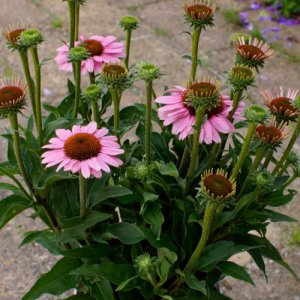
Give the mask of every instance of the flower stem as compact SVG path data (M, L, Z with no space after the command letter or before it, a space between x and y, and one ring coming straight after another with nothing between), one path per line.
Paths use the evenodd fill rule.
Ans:
M79 185L80 203L80 216L83 217L85 216L86 194L86 180L83 176L81 172L79 174Z
M263 169L267 169L269 165L269 164L271 161L273 157L273 151L272 149L268 149L270 150L268 151L263 165Z
M237 175L238 175L239 171L243 164L246 158L247 154L249 150L249 145L251 141L253 135L255 131L257 124L253 122L250 122L246 137L245 138L240 154L235 166L232 172L231 178L229 179L236 179Z
M179 174L183 176L184 173L189 162L190 158L190 153L188 145L186 145L184 149L184 150L180 164L179 169Z
M30 179L27 174L22 157L21 152L21 146L19 133L19 129L17 115L16 113L10 113L9 116L10 124L11 122L12 132L13 143L16 159L20 173L24 180L29 190L32 195L34 194L32 183Z
M276 175L276 174L280 169L286 160L296 141L300 133L300 114L299 114L297 122L296 127L289 143L281 158L274 169L272 173L272 175Z
M131 43L132 29L127 29L126 32L126 56L124 60L125 65L128 70L129 65L130 49Z
M195 123L195 130L193 136L193 140L192 151L191 155L190 164L187 174L185 192L187 194L189 190L193 177L195 170L198 153L199 147L199 141L201 128L202 124L205 114L205 108L198 108L196 112Z
M277 175L278 177L282 176L285 171L286 171L289 166L290 165L288 161L286 160L281 169L281 170L278 171Z
M206 207L205 212L202 229L202 232L200 240L197 246L189 260L183 272L187 275L191 273L196 265L201 254L206 244L210 234L210 230L216 208L216 204L212 201L208 201Z
M27 85L29 93L29 98L30 96L32 110L35 122L37 124L36 106L35 103L35 92L34 83L31 76L30 71L27 52L19 51L19 53L23 69Z
M75 41L77 41L79 36L79 32L80 16L80 4L75 4L75 22L74 37Z
M248 174L243 184L239 193L238 199L239 198L242 196L242 195L245 189L248 185L252 174L256 171L260 164L265 154L265 148L263 147L258 150L255 158L249 171L248 170Z
M200 36L201 32L201 28L197 27L194 30L192 37L192 64L191 71L190 80L192 83L195 79L197 71L198 61L198 53Z
M114 134L118 139L119 143L120 141L120 107L119 94L117 90L113 89L110 91L112 97L114 109Z
M70 0L68 1L69 9L69 16L70 22L69 27L70 49L73 48L74 48L75 38L75 5L74 1Z
M208 159L207 169L209 169L213 167L215 160L219 150L220 144L214 143L214 144L211 151L209 155L209 161Z
M93 101L92 104L92 120L96 122L96 123L98 122L98 118L99 106L97 101ZM94 72L90 73L89 72L90 84L95 84L96 80L95 81L95 76Z
M75 65L75 100L73 114L73 118L77 118L79 108L81 89L81 62L76 62Z
M233 121L233 117L236 111L241 100L243 94L243 90L241 89L237 90L233 95L233 105L232 105L233 107L228 116L228 119L231 121Z
M146 82L146 127L145 147L146 149L146 163L148 164L150 163L151 155L151 127L152 107L152 89L153 91L152 85L152 81L148 81L150 82Z
M38 140L40 147L43 145L43 138L42 134L43 130L42 123L41 99L41 67L38 55L37 48L38 47L32 47L31 50L32 57L35 71L35 95L36 115L36 119L38 136Z

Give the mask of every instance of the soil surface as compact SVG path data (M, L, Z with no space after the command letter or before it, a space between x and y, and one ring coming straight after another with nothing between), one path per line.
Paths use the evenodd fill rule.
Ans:
M190 37L182 32L188 28L184 24L182 5L183 0L88 0L81 13L81 25L80 34L116 35L120 40L124 40L124 33L117 24L120 17L129 14L136 14L141 20L141 28L134 32L131 61L144 60L155 63L161 68L165 76L154 84L157 94L161 94L165 85L184 85L189 72L189 64L180 57L190 53ZM43 228L41 224L30 218L30 211L26 211L10 222L0 233L0 300L20 300L25 293L42 273L47 272L58 258L50 255L38 245L33 244L18 248L24 232ZM68 32L68 15L66 2L50 0L10 0L2 3L0 14L0 27L4 28L11 24L32 23L43 31L46 40L40 47L40 58L54 58L56 48L62 44L61 40L67 40ZM248 256L243 254L233 259L248 268L255 282L256 288L229 278L223 280L221 287L225 294L236 300L300 300L300 284L294 281L291 275L271 261L266 261L269 278L268 283ZM222 13L225 9L237 7L237 2L233 0L217 1L219 8L216 14L216 26L201 34L200 53L205 62L202 73L213 75L224 81L225 77L224 72L230 68L234 59L234 52L228 43L232 33L242 29L230 23L224 18ZM262 102L257 90L265 88L272 88L279 85L300 88L300 65L292 61L291 57L278 51L272 61L267 62L266 66L259 76L257 83L258 87L249 89L246 102ZM277 246L288 263L300 274L300 255L299 238L296 233L300 231L299 225L283 224L273 224L268 232L271 241ZM57 103L65 95L67 75L58 71L56 63L50 60L43 68L43 102ZM22 74L17 53L11 53L6 49L5 42L1 36L0 41L0 74L6 76ZM144 92L142 84L137 84L126 93L122 104L144 101ZM299 195L292 203L281 209L283 213L289 214L298 220L300 216ZM300 37L300 26L287 30L286 35ZM289 50L300 54L300 47L295 37L295 42L289 45ZM5 158L5 143L0 139L0 158L2 162ZM0 133L5 132L6 123L1 121ZM53 297L45 296L40 299L58 299ZM298 145L296 151L300 156L300 150ZM295 189L299 189L296 182Z

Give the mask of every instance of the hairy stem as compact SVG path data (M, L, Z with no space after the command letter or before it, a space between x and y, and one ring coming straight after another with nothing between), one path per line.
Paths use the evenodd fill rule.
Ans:
M75 23L74 36L74 40L77 41L78 41L79 33L80 15L80 6L81 5L77 4L75 6Z
M146 82L146 130L145 135L146 133L145 141L146 163L149 164L151 159L151 128L152 108L152 81L148 81L150 82Z
M69 28L70 49L73 48L74 48L75 38L75 5L74 1L70 0L68 1L69 9L69 21L70 19Z
M117 137L120 143L120 107L119 94L117 90L113 89L111 91L112 101L113 99L114 113L114 133Z
M197 71L198 61L198 53L200 36L201 32L201 28L197 27L196 29L195 27L192 37L192 64L190 77L190 81L193 82L195 80Z
M79 108L81 91L81 62L76 62L75 65L75 100L73 114L72 118L77 118Z
M83 217L85 216L86 197L86 180L83 176L81 172L79 174L79 186L80 204L80 216Z
M132 29L127 29L126 32L126 56L124 60L125 65L128 70L129 67L129 63L130 51L131 43Z

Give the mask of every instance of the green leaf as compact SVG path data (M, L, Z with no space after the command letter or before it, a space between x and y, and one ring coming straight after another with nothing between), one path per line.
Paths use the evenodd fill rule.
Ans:
M112 235L112 237L113 237L119 240L123 243L127 245L132 245L138 243L143 240L145 239L145 237L143 233L136 225L124 222L121 223L120 223L109 225L109 224L105 226L105 231Z
M100 300L115 300L114 293L112 288L108 280L102 277L100 281L95 283L92 285L91 294L95 299Z
M217 267L218 269L225 274L237 279L240 280L247 282L255 286L255 285L251 277L244 268L232 262L228 261L218 262Z
M124 281L120 284L118 286L116 289L116 293L117 292L124 290L128 285L129 284L133 281L139 278L139 276L135 275L137 276L134 276Z
M113 198L124 196L132 194L132 191L122 186L108 186L110 187L105 187L100 189L92 194L88 200L89 204L90 209L91 208L98 204L103 202L108 199Z
M186 276L185 279L186 282L189 287L190 288L194 290L198 291L204 294L205 295L207 294L206 287L206 282L204 280L200 281L196 276L192 274L193 275Z
M90 296L91 295L87 295L79 294L78 295L74 295L69 297L66 299L64 300L95 300L95 298Z
M136 273L134 267L130 264L105 263L101 263L103 264L97 264L85 266L83 266L77 269L72 271L71 274L76 275L83 275L87 276L104 277L110 282L117 285L121 284L124 281L132 277L137 274Z
M174 177L176 178L179 177L179 174L177 169L174 163L172 162L170 162L166 164L158 163L156 163L156 167L157 166L160 173L162 175Z
M5 190L16 191L20 189L16 186L8 183L0 183L0 190Z
M85 259L100 259L101 257L113 255L115 253L111 247L107 244L103 243L99 243L99 244L85 246L83 247L72 249L64 251L60 251L60 254L65 255L63 256L69 257Z
M42 295L46 293L54 295L59 295L72 288L75 288L77 285L77 280L76 276L69 276L69 272L79 267L81 264L79 260L71 258L63 258L57 262L51 270L47 273L42 275L36 282L30 290L21 300L35 300Z
M0 229L5 225L14 217L18 214L30 207L31 207L31 202L29 199L16 195L12 195L5 198L0 201Z
M22 246L30 243L35 241L39 235L43 232L45 231L28 231L30 232L26 232L23 236L23 239L19 246L19 247L23 247Z
M260 203L261 201L263 202L267 205L269 206L278 207L284 205L288 203L292 200L296 193L295 191L291 190L287 191L290 192L286 195L284 195L284 190L277 190L277 191L270 193L264 196L263 199L260 199Z
M167 248L159 248L157 251L158 256L159 268L160 285L164 284L167 281L169 273L170 273L170 269L175 262L176 262L178 258L176 253L171 251Z

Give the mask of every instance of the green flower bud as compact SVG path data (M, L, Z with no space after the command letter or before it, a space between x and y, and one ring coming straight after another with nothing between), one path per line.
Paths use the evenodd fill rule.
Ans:
M293 166L297 166L299 163L299 159L297 155L294 151L291 151L288 156L287 158L287 162L291 165Z
M83 97L88 101L98 101L100 99L102 92L100 86L96 84L92 84L83 91Z
M80 46L70 49L69 54L70 61L74 63L83 61L89 57L89 53L88 52L84 47Z
M155 265L157 260L156 257L152 257L148 254L150 253L144 253L136 258L135 261L135 266L141 274L145 274L154 269Z
M43 36L40 30L32 28L28 29L27 29L21 32L18 42L20 45L28 48L35 47L39 44L43 42L44 40Z
M248 121L250 122L259 123L263 123L266 119L268 115L267 116L267 111L261 106L257 104L255 104L246 108L244 114Z
M253 72L252 69L246 66L237 64L233 66L228 75L228 82L232 85L235 90L243 90L247 89L248 86L252 86L253 85L255 81L255 77Z
M146 179L148 177L150 170L153 167L141 163L137 165L132 167L128 167L127 170L127 174L128 178L142 181Z
M147 63L142 61L136 64L136 65L138 72L139 77L143 80L147 82L154 80L160 77L161 75L160 70L156 65L149 63Z
M138 28L139 26L139 21L137 17L133 16L123 16L120 20L119 25L125 30L134 30Z
M258 172L255 175L255 180L257 187L263 190L267 190L273 186L274 184L274 178L272 174L267 170L262 171Z
M294 166L293 170L296 176L299 177L300 177L300 164L296 164L298 165Z

